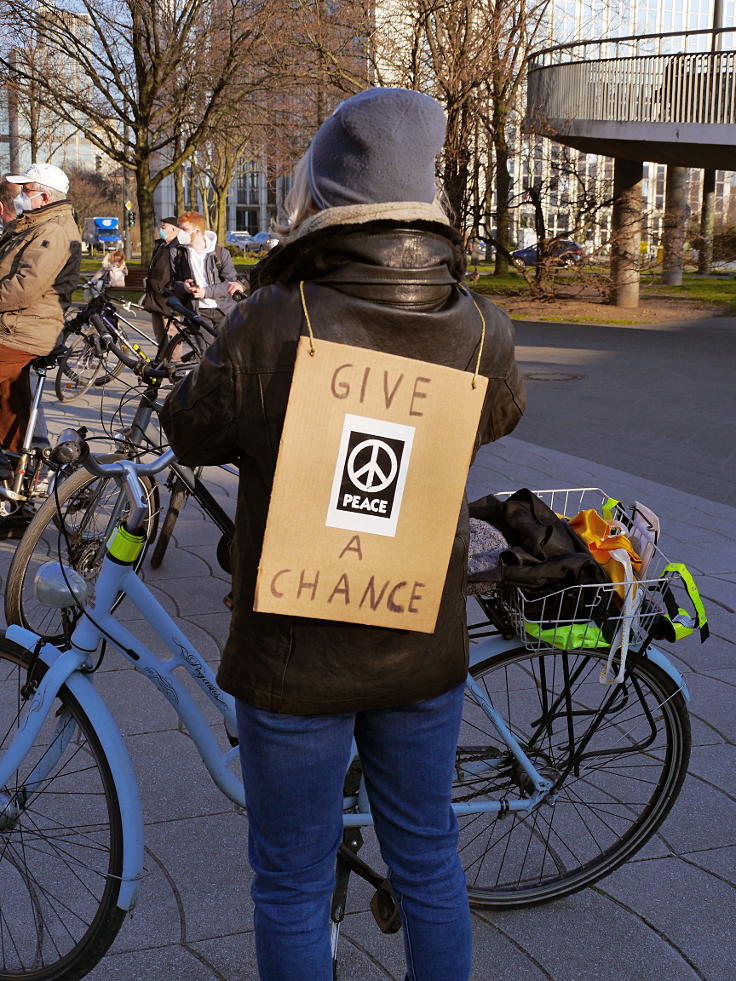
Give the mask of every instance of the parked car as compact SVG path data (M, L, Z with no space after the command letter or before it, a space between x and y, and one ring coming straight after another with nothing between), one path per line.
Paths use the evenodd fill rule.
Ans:
M253 251L257 252L264 251L268 251L279 244L279 239L273 233L264 231L258 233L251 237L244 247L246 252Z
M226 235L226 244L236 246L245 251L249 241L252 241L253 236L245 230L237 230L235 231L228 231Z
M552 242L548 246L548 257L557 265L568 267L581 262L583 258L583 247L575 241L562 239ZM527 266L535 266L538 261L538 242L526 248L517 250L511 253L512 264L520 270Z

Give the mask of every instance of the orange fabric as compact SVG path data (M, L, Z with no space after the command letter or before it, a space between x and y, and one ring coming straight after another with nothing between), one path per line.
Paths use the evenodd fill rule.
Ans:
M605 569L612 582L623 583L627 577L625 565L610 553L621 548L628 553L634 573L638 573L642 565L642 561L628 537L617 530L613 533L612 523L602 518L598 512L593 509L584 509L568 521L571 527L587 545L592 555ZM616 590L623 597L623 588Z

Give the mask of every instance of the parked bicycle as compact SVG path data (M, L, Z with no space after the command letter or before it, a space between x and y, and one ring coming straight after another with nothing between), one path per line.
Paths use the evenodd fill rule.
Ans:
M93 476L81 468L59 485L54 494L35 514L17 547L8 570L4 598L5 622L22 625L58 642L64 637L66 615L37 602L33 586L35 576L41 565L50 559L58 559L77 571L91 585L96 580L105 554L105 542L127 511L127 498L113 479ZM131 423L115 435L115 453L105 459L137 459L149 452L160 452L164 447L158 421L160 386L196 364L202 344L199 334L201 327L190 314L192 326L182 328L163 345L163 356L153 364L139 351L132 358L108 331L107 320L94 312L89 319L104 350L110 349L120 361L137 374L144 382ZM143 478L147 507L145 522L146 542L137 560L137 569L142 563L149 545L156 541L152 565L159 565L168 546L179 511L189 494L194 497L222 534L217 555L223 568L229 572L229 550L233 535L233 523L201 480L201 470L196 472L172 459L168 481L171 493L161 533L157 540L160 506L159 488L154 477ZM180 360L171 360L172 352Z
M0 733L0 879L0 978L65 981L82 977L103 956L135 902L143 872L144 830L140 799L130 758L114 718L94 686L94 674L109 646L152 683L175 709L216 785L236 804L243 806L233 698L220 690L210 667L140 579L134 569L145 543L148 503L142 483L174 462L170 450L151 463L99 463L74 433L67 433L65 459L79 458L95 478L122 482L127 500L127 518L108 539L93 603L88 603L86 582L72 570L51 562L37 572L37 597L56 610L84 608L61 650L18 625L9 627L0 645ZM472 626L466 710L457 757L454 806L460 821L460 849L473 905L504 908L547 901L588 886L632 856L660 826L676 798L686 772L690 746L687 687L679 672L651 640L667 624L691 631L706 623L697 592L663 558L654 577L635 583L643 593L621 682L601 686L598 671L608 652L602 649L561 649L541 642L517 593L489 582L480 600L486 619ZM332 909L334 958L351 870L377 888L372 907L380 927L388 932L399 928L399 915L388 884L358 858L359 829L373 823L357 757L345 778L344 841L338 856L338 890ZM161 659L111 614L117 598L124 591L169 653ZM224 720L221 742L183 682L181 668ZM547 493L552 507L593 497L600 503L607 495L587 490ZM617 515L624 519L629 511L617 504ZM544 616L560 608L552 599Z
M61 360L55 381L55 390L58 399L63 402L71 402L81 397L93 386L101 387L122 373L125 365L111 345L103 346L99 332L92 323L92 317L96 315L103 321L107 335L115 341L115 347L126 352L136 362L142 355L141 341L149 345L153 344L152 339L131 320L123 316L115 302L102 290L97 290L83 307L66 321L62 335L62 342L69 348L66 357ZM137 335L139 341L131 340L131 335Z

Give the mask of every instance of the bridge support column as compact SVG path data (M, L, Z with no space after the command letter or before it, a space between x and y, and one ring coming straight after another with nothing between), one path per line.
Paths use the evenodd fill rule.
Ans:
M626 308L637 308L639 304L641 223L642 211L642 189L643 163L616 158L614 165L614 198L612 220L612 246L611 261L612 285L610 303Z
M663 242L663 261L662 282L667 285L681 285L683 280L686 210L687 167L668 165L667 169Z

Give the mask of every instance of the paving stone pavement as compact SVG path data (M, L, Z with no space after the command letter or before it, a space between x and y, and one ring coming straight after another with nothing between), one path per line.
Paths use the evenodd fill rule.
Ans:
M702 648L694 638L667 650L692 690L693 749L690 773L681 795L660 833L629 863L592 888L547 906L504 913L474 912L474 981L734 981L736 977L736 724L732 705L736 691L735 623L736 595L736 508L512 436L480 451L469 480L470 498L500 489L598 486L617 497L643 500L663 517L663 550L699 573L710 616L712 639ZM146 827L146 873L137 910L128 918L110 952L88 977L93 981L256 981L244 816L213 787L168 704L130 668L109 654L97 680L126 736L142 790ZM213 665L228 628L228 614L221 601L229 586L215 560L212 527L190 501L179 520L174 541L159 571L145 567L145 578ZM381 935L368 912L370 890L356 882L343 932L341 978L345 981L403 980L404 973L401 937ZM51 433L80 420L99 432L100 398L98 393L65 407L49 399L47 411ZM212 471L214 493L229 511L235 506L235 478L222 471ZM119 612L144 639L150 639L148 626L126 603ZM14 543L0 543L0 575L4 576ZM364 854L380 865L374 842L369 841ZM102 404L109 417L113 401L110 395Z

